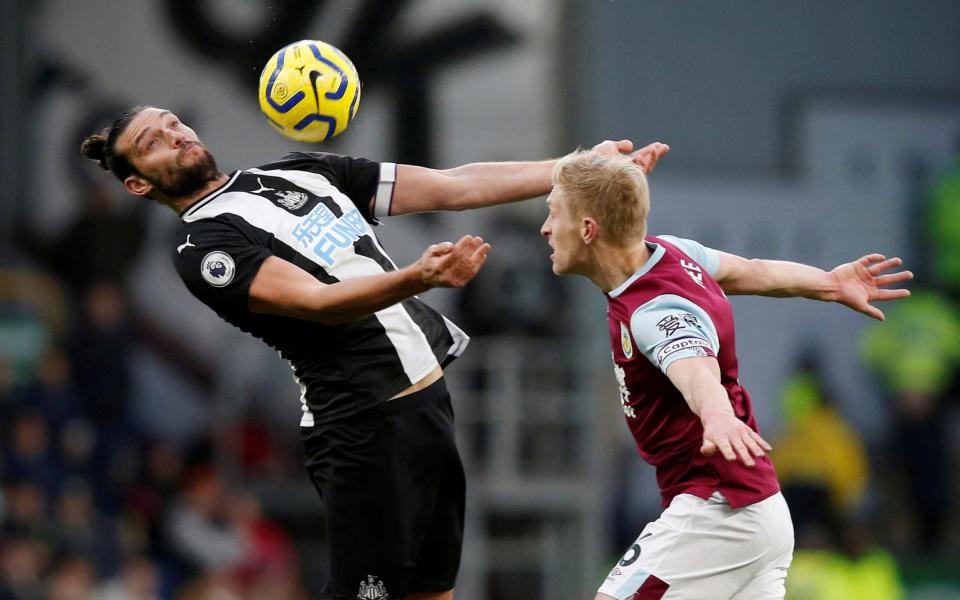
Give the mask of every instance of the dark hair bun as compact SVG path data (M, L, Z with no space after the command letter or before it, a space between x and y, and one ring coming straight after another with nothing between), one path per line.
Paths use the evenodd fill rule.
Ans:
M106 137L101 134L92 134L81 144L81 153L86 157L97 162L100 167L105 170L109 170L106 160Z

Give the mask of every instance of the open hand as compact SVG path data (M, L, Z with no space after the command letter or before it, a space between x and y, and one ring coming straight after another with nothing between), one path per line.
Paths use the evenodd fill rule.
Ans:
M642 168L644 172L648 174L654 170L658 160L670 151L670 147L666 144L659 142L654 142L638 150L631 155L633 162Z
M420 267L423 282L432 287L461 287L471 280L483 265L491 246L478 236L466 235L455 244L448 242L431 245L424 253L418 262Z
M755 466L754 457L762 457L772 448L760 435L736 417L731 411L718 411L711 414L700 416L704 429L703 441L700 451L704 456L713 456L719 450L728 461L735 461L739 459L745 465L749 467Z
M839 265L831 271L837 287L832 300L878 320L884 320L883 312L869 303L875 301L893 300L910 296L910 291L906 289L882 289L888 286L905 282L913 279L913 274L909 271L886 272L902 265L902 260L898 257L887 258L880 254L869 254L856 261Z
M644 173L650 173L655 167L658 160L670 150L669 145L659 142L651 143L636 151L631 153L634 145L632 141L624 139L625 140L606 140L594 146L591 151L602 156L611 157L629 154L632 162L643 169Z

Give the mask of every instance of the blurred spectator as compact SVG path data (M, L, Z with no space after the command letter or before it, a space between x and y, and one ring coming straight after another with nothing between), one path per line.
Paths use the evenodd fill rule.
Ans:
M188 577L206 571L225 572L237 567L247 551L242 533L229 519L227 496L218 475L210 467L196 467L187 473L181 492L168 516L166 529L171 545L183 561Z
M72 558L60 562L49 578L48 588L46 597L50 600L91 600L95 579L94 567L83 558Z
M297 589L298 567L292 542L282 529L264 516L258 498L249 492L232 496L230 504L231 520L243 538L244 553L240 558L234 575L240 588L251 592L260 590L256 597L264 597L265 591L272 590L274 594L280 589L292 591ZM292 598L293 596L277 596L270 597Z
M926 219L920 237L925 247L925 255L930 262L932 281L937 287L955 298L960 297L960 156L956 156L950 169L941 175L934 184L925 207Z
M58 345L50 345L35 364L32 378L25 383L21 398L22 405L42 415L53 436L57 436L66 422L77 417L81 411L80 401L75 388L72 370L67 353Z
M160 578L156 566L144 558L132 558L125 562L119 574L105 583L99 590L95 596L95 600L160 600Z
M960 316L947 300L934 292L918 292L890 309L882 327L875 326L866 332L862 348L864 358L893 402L894 418L890 439L890 462L897 465L910 506L900 512L914 520L915 542L921 551L933 552L941 545L949 505L950 461L944 402L960 361Z
M50 549L39 541L27 538L4 535L0 541L0 600L44 600L46 596L43 581L43 574L50 560Z
M165 566L169 566L176 562L165 528L171 503L176 494L184 470L184 458L178 446L163 440L154 440L144 443L139 455L143 457L136 482L128 490L125 502L126 510L124 517L130 544L135 552L146 552Z
M7 485L5 497L6 511L5 518L0 529L0 541L9 538L22 538L36 540L44 544L52 544L56 537L55 526L47 514L49 501L43 487L29 480L25 479L11 482Z
M844 523L841 535L841 551L825 548L796 550L786 583L788 600L901 600L904 596L904 590L894 558L888 551L872 544L870 530L866 523L858 521Z
M14 416L12 426L3 456L4 472L11 480L30 480L42 486L44 494L51 497L57 495L62 479L62 471L56 455L51 447L50 432L44 417L32 410L26 410Z
M82 312L83 317L74 334L73 357L76 367L77 379L87 417L104 433L112 432L116 435L130 434L131 424L129 411L131 388L131 348L132 336L129 323L127 302L123 292L119 287L106 281L93 283L83 297Z
M782 404L784 412L784 427L774 444L774 450L771 454L801 542L805 528L829 526L862 507L869 478L869 468L865 445L857 431L849 425L839 412L825 382L821 367L815 355L811 353L801 359L796 373L787 381L782 394Z
M117 533L113 523L98 513L93 503L89 490L80 482L67 487L59 498L57 516L57 549L61 554L83 556L95 567L98 574L108 574L114 571L118 562Z
M250 412L239 418L233 426L225 428L223 433L220 437L221 449L235 461L241 478L270 479L290 473L293 467L299 469L299 464L291 462L290 458L296 454L286 448L278 435L263 423L264 418Z
M38 360L54 344L66 338L67 333L67 318L64 299L59 286L54 280L44 274L30 271L0 269L0 369L2 373L0 387L0 401L4 391L8 393L16 387L31 380ZM0 405L0 415L4 408Z

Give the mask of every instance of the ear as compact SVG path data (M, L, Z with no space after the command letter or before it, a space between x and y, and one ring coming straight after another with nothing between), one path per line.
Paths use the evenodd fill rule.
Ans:
M134 175L130 175L123 182L125 189L131 194L137 196L146 196L152 191L153 185L141 177Z
M597 221L592 217L587 216L582 219L580 234L583 242L588 245L598 238L600 233L600 227Z

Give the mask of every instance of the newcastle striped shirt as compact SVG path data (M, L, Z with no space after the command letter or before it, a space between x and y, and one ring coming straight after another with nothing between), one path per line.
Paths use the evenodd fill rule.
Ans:
M372 226L378 224L377 217L388 215L397 165L324 153L292 153L277 161L259 167L233 172L225 185L191 205L183 214L174 259L176 269L192 294L216 312L221 318L273 346L290 362L300 388L303 411L301 426L308 427L350 415L385 401L462 353L469 339L454 323L415 297L345 324L330 325L287 317L251 313L248 308L248 289L262 262L272 255L293 263L326 284L392 271L397 268L376 238Z

